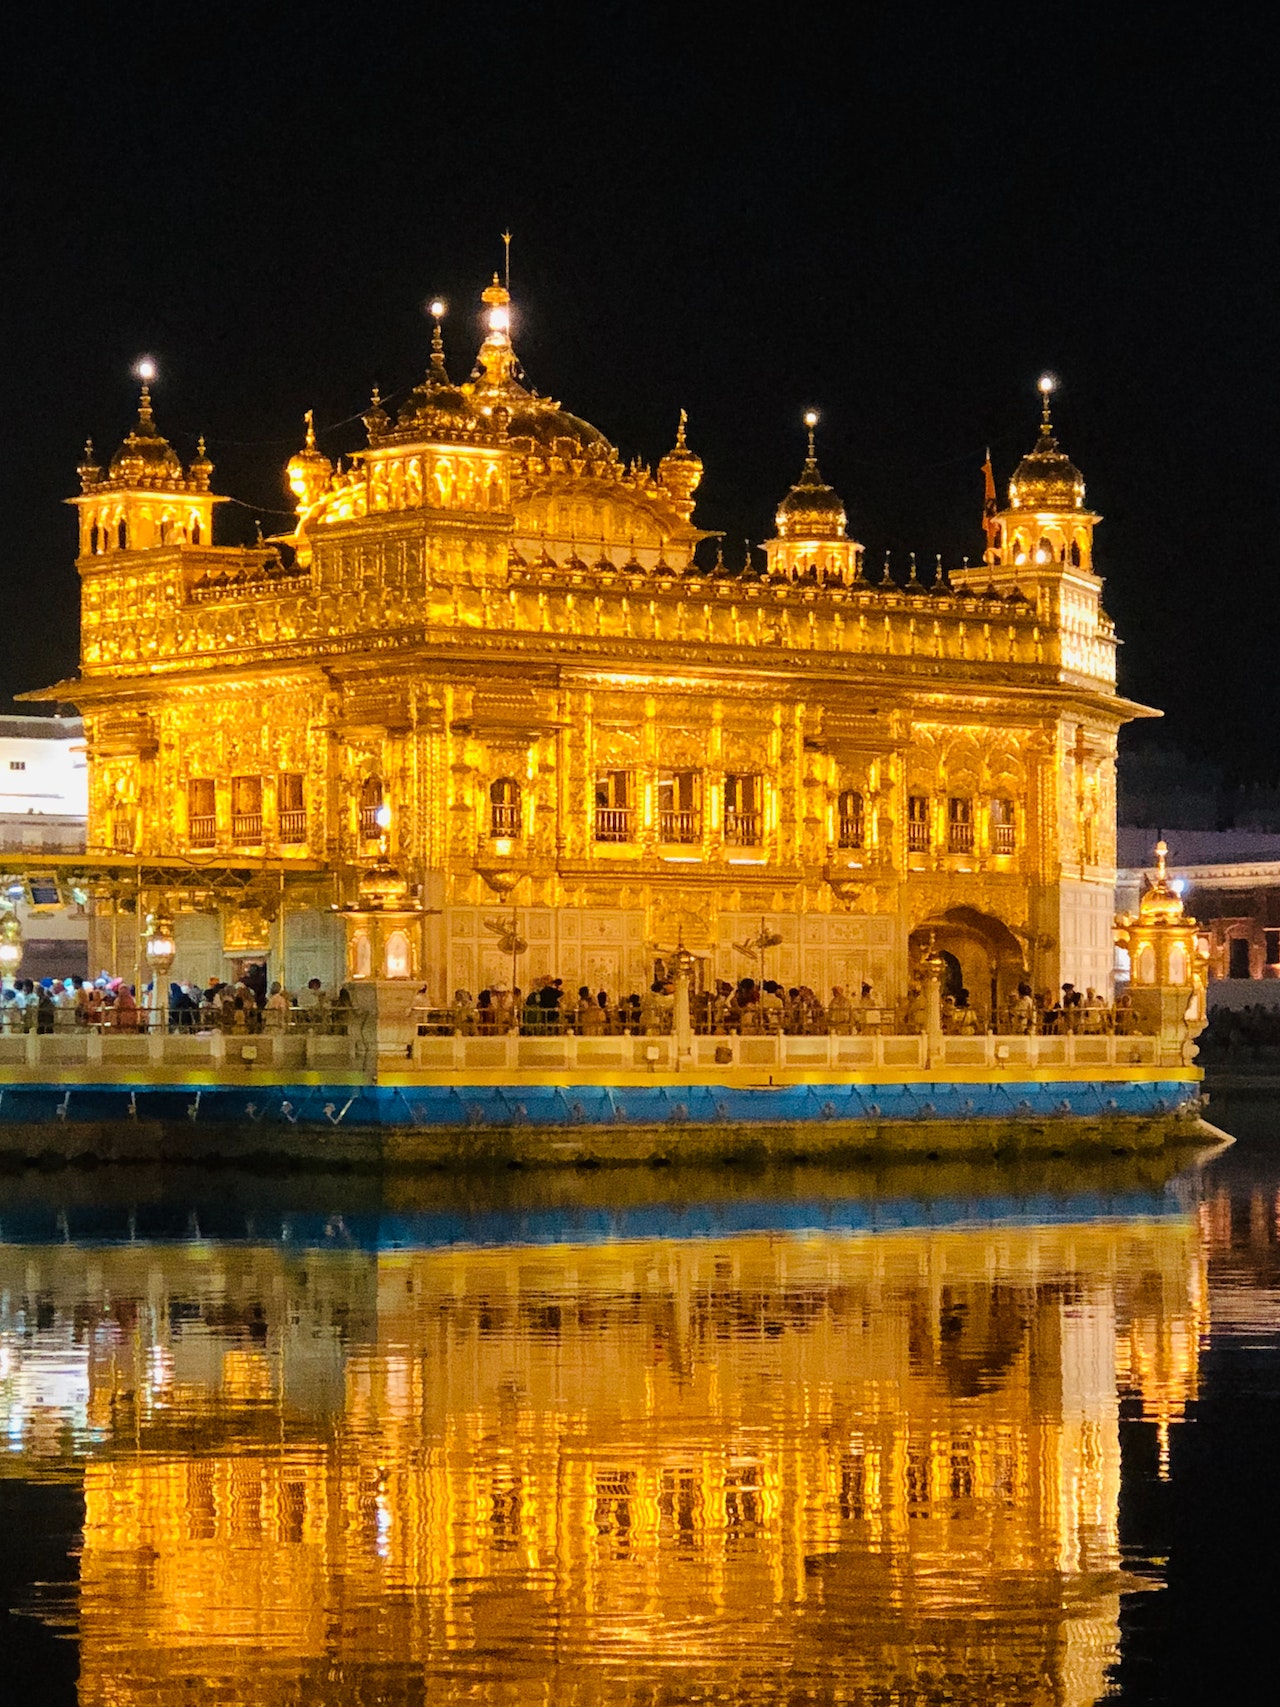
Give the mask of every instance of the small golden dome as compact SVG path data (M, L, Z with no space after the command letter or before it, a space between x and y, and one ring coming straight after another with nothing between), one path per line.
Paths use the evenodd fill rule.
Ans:
M189 465L188 474L191 481L202 491L207 491L210 487L214 466L207 454L204 437L200 436L197 445L197 455Z
M1018 465L1009 486L1010 506L1015 509L1044 512L1080 511L1084 508L1085 488L1082 474L1059 448L1056 440L1047 427L1042 427L1038 444Z
M691 519L694 506L694 495L702 479L704 465L699 457L689 449L686 440L687 413L681 408L675 445L659 462L657 472L659 483L671 496L678 511L686 521Z
M333 470L331 462L317 447L314 429L313 411L308 409L304 416L306 427L304 447L290 459L286 469L287 482L300 507L313 505L327 489Z
M408 903L409 885L402 873L386 859L380 857L362 873L359 885L360 907L364 910L403 910Z
M148 384L142 383L138 420L115 454L110 465L110 474L113 479L129 484L156 484L181 480L183 473L181 462L169 443L156 429Z
M1170 925L1183 921L1184 905L1181 897L1167 878L1167 844L1160 840L1155 848L1156 875L1151 885L1139 899L1139 920L1142 925Z
M1019 464L1009 485L1009 498L1012 509L1045 512L1081 511L1084 507L1085 487L1082 474L1060 449L1052 430L1050 398L1056 383L1051 376L1044 376L1040 382L1043 411L1039 437L1035 447Z
M808 434L808 453L801 476L780 504L775 517L778 536L783 539L842 539L846 535L847 517L842 501L836 492L823 481L817 464L814 434L817 416L811 411L805 418Z

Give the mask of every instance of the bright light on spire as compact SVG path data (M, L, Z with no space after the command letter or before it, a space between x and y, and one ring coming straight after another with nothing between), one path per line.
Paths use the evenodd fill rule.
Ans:
M1053 393L1057 388L1057 380L1052 374L1043 373L1038 380L1038 389L1046 396Z
M445 315L447 306L443 299L436 297L428 303L428 313L438 321Z
M151 383L157 376L157 364L151 356L143 356L136 362L133 370L135 377L145 384Z
M803 421L805 426L810 429L814 428L818 424L819 416L818 412L814 409L809 409L804 412Z

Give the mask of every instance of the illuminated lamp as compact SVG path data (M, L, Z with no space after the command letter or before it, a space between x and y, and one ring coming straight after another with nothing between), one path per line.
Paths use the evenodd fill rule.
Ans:
M9 910L0 920L0 974L10 977L15 976L22 962L24 952L20 922L15 912Z
M172 921L161 909L147 915L144 951L148 963L158 979L168 973L176 957L177 948Z

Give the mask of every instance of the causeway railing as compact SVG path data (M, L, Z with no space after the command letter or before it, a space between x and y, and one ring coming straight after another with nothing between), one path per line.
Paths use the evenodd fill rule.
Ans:
M846 1070L966 1068L997 1072L1022 1068L1155 1066L1161 1064L1160 1040L1153 1036L1086 1035L946 1036L929 1056L927 1038L922 1035L778 1035L697 1034L683 1063L687 1071L717 1068ZM635 1070L671 1071L676 1065L677 1039L671 1035L521 1035L514 1032L487 1036L458 1034L415 1037L411 1045L413 1066L426 1070L550 1071Z
M411 1028L376 1033L371 1016L353 1015L344 1033L300 1025L281 1032L130 1030L84 1028L0 1033L0 1068L79 1069L109 1068L232 1071L259 1069L368 1073L378 1061L389 1070L410 1066L423 1072L580 1073L616 1071L667 1072L677 1068L677 1040L673 1035L479 1034L407 1035ZM746 1069L765 1074L775 1071L979 1070L995 1075L1022 1069L1151 1067L1175 1064L1157 1036L1104 1034L945 1036L930 1049L924 1035L861 1034L857 1035L699 1034L691 1039L690 1052L678 1061L682 1070Z

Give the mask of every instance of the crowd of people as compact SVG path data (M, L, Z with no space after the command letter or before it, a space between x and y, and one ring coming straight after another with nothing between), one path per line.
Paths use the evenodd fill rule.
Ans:
M315 977L295 992L287 991L279 980L268 983L265 966L254 963L234 983L211 976L204 985L171 980L165 998L158 1002L152 985L137 987L104 971L92 979L77 977L8 980L0 994L0 1028L7 1032L47 1033L80 1027L136 1032L161 1028L171 1031L281 1032L301 1026L332 1032L346 1031L352 1007L351 991L344 985L334 994Z
M477 997L459 988L448 1011L430 1008L425 987L419 994L420 1029L451 1029L467 1034L499 1033L519 1029L523 1034L557 1034L569 1031L584 1035L670 1032L675 1016L675 982L656 980L643 992L612 999L608 992L581 985L574 995L559 977L544 976L527 991L499 986L484 988ZM830 1030L881 1029L884 1015L868 983L852 998L838 986L826 1006L809 986L785 987L773 980L742 979L736 984L723 980L689 995L692 1028L702 1032L757 1032L820 1033Z
M527 1035L572 1032L582 1035L658 1034L672 1031L675 1008L674 982L656 980L643 992L617 998L583 984L574 995L561 978L540 977L528 991L492 985L475 996L459 988L448 1010L431 1007L425 985L416 1004L420 1031L455 1031L465 1034L498 1034L516 1029ZM856 991L835 985L825 1003L811 987L743 977L736 984L723 980L689 994L691 1029L701 1033L781 1033L789 1035L924 1032L928 1023L923 986L913 985L904 1003L883 1004L870 983L862 982ZM1093 987L1080 991L1067 982L1058 994L1034 991L1022 981L1010 1006L993 1014L972 1005L967 989L941 997L941 1022L944 1033L959 1035L996 1031L1021 1035L1100 1034L1131 1029L1132 1013L1124 996L1111 1007Z
M330 992L314 977L294 992L267 978L265 965L254 963L234 982L211 977L203 985L172 980L161 1002L149 984L140 991L119 977L17 979L0 990L0 1030L49 1032L78 1026L122 1030L282 1032L303 1027L345 1034L354 1004L349 986ZM412 1013L420 1036L433 1032L609 1035L670 1033L675 1021L675 982L657 979L645 991L616 998L582 984L574 994L560 977L542 976L526 991L494 984L475 996L459 988L447 1009L433 1005L427 985L418 990ZM913 983L904 1002L884 1004L868 981L854 989L834 985L825 1003L811 987L744 977L733 983L724 979L689 993L690 1024L700 1034L802 1034L923 1033L928 1025L924 987ZM1024 980L1008 1006L993 1012L976 1007L965 989L941 997L941 1025L945 1034L1041 1035L1124 1033L1134 1028L1127 995L1110 1006L1097 991L1064 984L1060 994L1034 991ZM1280 1043L1280 1014L1248 1009L1210 1022L1207 1045Z

